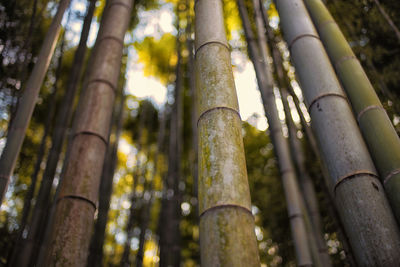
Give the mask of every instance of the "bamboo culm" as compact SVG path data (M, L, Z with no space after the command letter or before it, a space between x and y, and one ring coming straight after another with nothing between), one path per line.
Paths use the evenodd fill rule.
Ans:
M56 204L55 219L52 226L53 231L46 265L73 266L82 266L86 264L91 232L93 224L95 210L97 209L98 193L103 163L107 146L110 122L119 75L123 50L123 44L124 36L129 24L133 0L111 0L107 2L97 38L95 51L91 54L92 60L83 96L80 99L80 107L75 117L75 126L70 151L68 155L64 176L61 180L60 191Z
M281 28L291 53L292 58L305 98L312 121L312 125L321 153L321 157L331 177L329 186L332 193L355 256L357 263L361 266L373 266L396 265L400 260L400 236L397 224L393 215L371 158L352 113L351 108L337 78L306 9L302 1L298 0L280 0L275 1L280 18Z
M373 87L362 67L335 21L323 3L319 0L305 0L305 4L316 27L330 59L343 86L348 96L362 133L378 171L390 202L397 219L400 223L400 140Z
M244 153L241 125L230 57L229 47L227 43L223 20L222 1L218 0L201 0L196 2L195 8L196 88L197 92L199 168L199 188L200 248L202 265L210 267L219 266L233 267L246 266L251 267L260 266L257 244L254 229L254 218L251 212L251 204Z
M265 35L258 36L257 43L252 30L249 17L245 6L243 0L238 0L237 2L245 33L250 57L253 63L256 74L258 85L260 91L265 113L269 124L269 130L276 155L277 155L279 167L281 173L283 186L286 198L291 227L291 231L295 249L298 266L311 266L313 262L311 254L311 249L309 245L309 239L304 219L301 203L302 202L299 187L296 178L295 168L292 161L288 141L283 137L281 122L280 122L273 92L273 80L271 68L268 62L269 54L266 42ZM260 27L260 21L256 20L257 27ZM261 29L264 29L263 24Z
M61 0L58 7L57 12L46 35L39 53L37 62L34 67L25 86L24 92L20 99L19 105L8 133L6 144L0 158L0 204L2 203L7 187L8 183L13 172L25 135L27 129L36 103L41 86L51 60L61 29L61 21L66 10L71 0Z

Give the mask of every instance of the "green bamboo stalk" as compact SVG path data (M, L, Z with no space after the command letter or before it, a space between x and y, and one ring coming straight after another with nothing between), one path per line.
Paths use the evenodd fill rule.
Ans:
M13 172L25 135L30 120L36 103L41 86L51 60L61 29L61 22L63 15L71 0L61 0L56 13L44 40L38 56L38 60L33 69L27 82L12 124L9 130L6 144L0 158L0 206L3 199L11 176Z
M203 266L228 266L232 267L247 266L260 266L257 244L254 229L255 225L251 210L251 202L246 169L239 111L231 64L229 48L227 43L223 20L222 1L218 0L199 0L195 4L196 36L195 44L196 50L196 85L198 100L199 184L200 241L201 261Z
M129 24L133 0L111 0L107 2L98 34L96 48L92 55L93 60L83 95L80 100L79 112L75 118L75 129L65 173L60 185L60 193L57 200L52 240L46 266L84 266L86 262L93 224L95 210L97 209L99 183L108 140L110 122L120 70L123 48L124 36Z
M336 76L305 7L301 0L280 0L275 2L280 16L281 25L292 56L312 121L312 125L321 153L321 157L328 169L330 176L330 189L334 195L336 204L351 244L356 260L360 266L394 266L400 262L400 236L398 227L387 200L372 161L352 113L351 108Z
M290 153L289 144L287 140L283 135L281 123L279 118L273 91L273 79L271 67L268 61L269 57L269 51L267 46L263 23L260 16L257 16L256 23L256 27L258 31L258 36L257 43L251 28L249 16L243 1L239 0L237 2L247 42L250 57L255 69L258 85L260 91L265 113L269 124L269 130L275 152L277 157L287 204L292 236L296 254L297 262L299 266L311 266L314 262L312 258L312 248L309 242L311 240L309 234L306 229L306 225L304 219L304 214L301 205L302 202L294 165ZM259 11L258 15L261 15Z
M320 35L321 40L323 43L339 78L350 100L361 130L375 164L380 175L397 220L400 221L400 140L374 89L357 58L348 44L343 34L326 7L320 0L305 0L305 4L309 12Z

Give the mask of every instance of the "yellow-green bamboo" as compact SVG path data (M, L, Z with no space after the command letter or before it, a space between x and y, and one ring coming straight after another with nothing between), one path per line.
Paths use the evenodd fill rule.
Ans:
M196 29L196 38L195 42L196 52L196 86L198 101L199 182L200 243L202 266L213 267L213 266L238 267L246 266L251 267L260 266L257 244L254 229L255 225L253 216L251 212L251 204L244 153L241 125L229 51L224 26L221 0L198 0L195 7Z
M362 67L335 21L324 4L319 0L305 0L304 2L309 12L332 63L341 82L349 98L356 116L362 133L380 175L392 207L398 221L400 223L400 140L373 87Z

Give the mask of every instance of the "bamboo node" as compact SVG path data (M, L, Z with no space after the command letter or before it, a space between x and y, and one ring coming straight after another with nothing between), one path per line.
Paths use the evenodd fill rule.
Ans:
M132 6L125 3L118 1L116 1L111 3L106 7L109 9L114 5L118 5L126 7L129 11L130 11L132 7L130 7Z
M114 36L110 36L112 35L108 36L105 36L99 39L99 41L98 39L96 43L98 44L102 42L102 41L109 40L107 39L115 41L123 47L124 45L124 44L123 40L120 39Z
M386 185L387 182L394 176L400 173L400 169L396 169L392 171L384 178L383 184Z
M382 106L375 105L372 105L368 106L359 112L357 116L357 120L360 124L360 120L361 118L367 111L375 109L380 109L384 111L385 112L386 112Z
M327 20L325 21L321 23L320 22L320 27L318 28L322 28L321 29L327 25L330 24L335 24L337 23L333 20Z
M197 48L196 47L195 54L195 59L197 55L197 53L198 53L200 49L209 44L218 44L223 46L228 49L229 52L230 50L230 46L225 43L219 41L215 41L215 40L213 41L208 41L202 44Z
M203 116L215 110L227 110L232 111L239 116L240 121L241 119L240 113L236 110L232 108L228 107L221 106L219 107L214 107L207 110L202 113L199 117L197 121L197 128L198 126L198 125Z
M289 215L288 219L289 217L289 220L299 217L301 217L304 216L300 213L296 213Z
M72 136L72 140L73 139L79 135L90 135L95 136L99 138L103 141L106 146L108 146L108 142L104 137L97 133L90 131L81 131L74 133L74 135Z
M254 218L254 217L251 211L247 208L246 207L235 204L220 204L222 205L217 205L209 208L201 212L200 216L199 214L199 218L200 218L207 213L214 210L226 208L231 208L238 209L244 211L249 214Z
M317 97L313 99L308 107L308 110L311 111L312 106L319 100L325 97L333 96L342 98L346 100L347 101L348 101L347 97L341 94L335 93L327 93L319 95Z
M303 34L296 36L290 43L288 47L289 51L290 51L295 42L299 40L300 39L307 37L310 37L315 38L319 40L320 40L319 36L312 34Z
M345 55L347 56L344 56L337 60L334 65L336 70L337 69L338 69L341 64L346 61L354 59L357 60L357 58L353 55L349 55L351 56Z
M353 178L355 178L364 175L376 178L379 182L379 177L374 173L368 170L359 170L361 171L356 171L354 172L339 178L336 182L333 188L333 192L335 196L336 194L336 190L339 185L344 182Z
M115 95L117 91L117 89L112 82L109 81L104 79L92 79L94 80L90 80L87 84L87 88L91 83L102 83L107 84L113 91Z
M71 199L80 200L88 203L92 206L93 206L96 211L97 207L96 203L95 203L89 199L81 196L75 195L66 195L64 196L63 196L57 199L57 203L64 199Z

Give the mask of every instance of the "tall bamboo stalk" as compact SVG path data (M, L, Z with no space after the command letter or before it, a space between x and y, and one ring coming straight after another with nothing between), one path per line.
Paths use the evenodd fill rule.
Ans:
M118 153L118 145L122 132L125 102L126 97L121 87L120 102L115 116L116 118L115 123L116 127L115 132L115 136L112 145L107 148L107 152L106 159L103 166L102 174L99 191L100 192L99 199L99 209L93 235L91 241L90 250L88 258L88 267L102 266L103 252L103 246L105 238L105 233L108 216L113 185L113 180L118 158L117 151Z
M268 37L268 42L270 45L278 83L280 90L288 129L291 154L298 172L298 176L303 198L304 198L308 213L312 226L311 232L315 237L317 242L319 258L322 265L325 266L332 266L328 253L327 246L323 237L322 226L319 210L319 207L313 182L305 166L305 155L300 141L297 137L297 128L292 119L289 105L287 99L289 95L287 88L287 82L282 63L281 54L276 44L273 32L268 23L262 24L262 8L259 0L254 0L255 4L256 14L260 21L258 27L266 26L265 27ZM263 34L261 31L259 35Z
M96 42L96 48L92 55L93 60L87 81L84 93L80 100L81 106L76 117L76 126L71 145L71 150L69 154L68 165L65 170L65 175L60 184L60 194L57 201L51 247L47 265L74 266L84 266L87 259L88 250L95 211L97 207L99 185L109 132L109 127L116 89L120 72L124 36L129 24L133 0L111 0L107 2Z
M62 36L62 40L58 50L60 54L57 61L57 65L55 73L55 82L54 82L52 95L50 96L48 113L45 124L45 128L41 143L38 154L38 158L35 165L31 184L24 205L20 232L17 238L17 243L12 256L10 265L27 266L31 257L31 249L33 249L33 244L34 240L32 239L33 235L31 235L32 231L32 224L27 226L29 213L32 212L32 217L34 212L30 210L31 202L33 197L37 179L40 171L43 158L47 150L46 146L48 135L52 127L52 124L56 107L56 96L59 89L58 84L60 80L62 68L62 63L64 54L65 40L65 31ZM22 234L26 227L28 231L28 235L26 239L22 241Z
M296 68L312 120L312 124L321 153L322 158L327 167L331 177L330 188L332 192L359 266L385 266L396 265L400 260L400 234L372 161L352 113L351 108L336 76L305 7L301 0L280 0L275 2L280 16L280 22Z
M227 43L223 20L222 4L221 0L199 0L195 4L196 36L195 44L196 50L196 87L198 99L199 176L200 247L202 266L249 266L260 266L258 251L254 229L254 219L251 212L251 203L247 177L241 129L241 123L230 58L229 47Z
M304 220L304 216L301 205L301 197L296 177L295 169L292 161L288 141L283 137L281 122L280 122L273 92L273 80L271 68L268 62L269 54L265 37L265 33L263 32L264 26L260 18L256 20L256 28L258 28L258 42L255 40L253 30L252 32L249 16L243 1L239 0L237 2L248 45L249 54L255 69L258 85L260 91L265 113L269 124L269 130L276 155L278 159L279 167L281 173L283 186L286 198L292 234L297 260L298 266L311 266L313 262L311 255L311 250Z
M41 86L51 60L61 28L61 22L63 15L69 4L70 0L61 0L59 4L57 12L53 19L42 45L41 49L39 53L37 62L34 67L26 84L23 95L21 96L19 106L14 118L11 126L8 131L8 135L5 147L0 158L0 206L6 191L8 183L13 172L25 135L30 120L36 103Z
M87 49L86 44L95 8L95 0L90 1L84 21L80 40L76 53L75 51L74 59L61 106L58 112L55 124L55 128L52 135L52 143L46 163L46 167L44 171L39 191L33 211L27 239L24 246L22 254L25 255L19 259L30 259L32 254L34 257L38 255L37 250L43 240L44 232L46 231L51 201L51 190L59 159L67 130L70 124L75 97L82 70L85 53Z
M373 87L363 69L336 23L326 7L320 0L306 0L305 3L319 33L323 43L339 78L350 100L361 130L375 164L380 175L397 220L400 221L400 140Z

